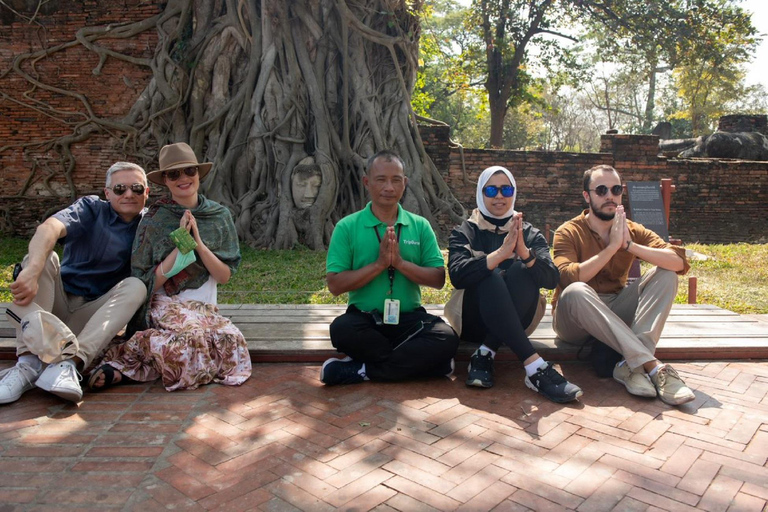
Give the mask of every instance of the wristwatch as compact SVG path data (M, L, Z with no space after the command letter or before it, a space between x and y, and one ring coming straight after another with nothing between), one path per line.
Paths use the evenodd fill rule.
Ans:
M525 259L522 259L520 260L522 263L527 265L527 264L535 259L535 254L533 251L529 251L529 257Z

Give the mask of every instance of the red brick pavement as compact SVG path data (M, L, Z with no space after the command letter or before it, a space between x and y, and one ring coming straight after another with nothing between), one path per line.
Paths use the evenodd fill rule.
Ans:
M765 510L768 495L768 362L676 364L698 398L681 409L628 395L617 382L596 379L588 367L578 363L563 364L564 373L586 391L580 403L563 406L549 403L524 387L519 363L497 363L497 386L490 390L468 389L463 385L463 367L455 378L396 384L372 384L327 388L318 383L318 365L275 364L255 366L253 377L239 389L213 385L195 391L168 393L156 384L119 387L102 394L89 394L77 407L35 389L15 404L0 406L0 512L23 510L115 509L144 512L159 510L380 510L480 510L638 510L708 511Z

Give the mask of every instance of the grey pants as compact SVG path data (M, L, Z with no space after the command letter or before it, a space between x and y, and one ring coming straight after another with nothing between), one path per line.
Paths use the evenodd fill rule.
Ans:
M617 294L598 294L584 282L573 283L564 289L557 303L553 319L553 328L559 338L567 343L582 344L591 335L622 354L630 368L634 369L655 359L654 353L677 292L678 280L677 273L655 267Z
M30 352L40 355L41 350L26 346L22 339L20 327L13 317L22 318L31 313L39 311L47 311L59 318L75 334L78 347L75 355L84 361L84 369L99 354L119 331L123 329L136 311L143 303L146 297L146 288L142 281L133 277L126 278L118 283L102 296L92 301L87 301L82 297L69 294L64 291L60 275L60 265L58 255L52 252L38 281L38 291L33 302L23 307L11 303L8 308L9 318L16 326L17 355ZM52 332L50 340L36 340L36 344L57 343L56 335ZM51 351L58 350L52 346ZM47 351L47 347L41 351Z

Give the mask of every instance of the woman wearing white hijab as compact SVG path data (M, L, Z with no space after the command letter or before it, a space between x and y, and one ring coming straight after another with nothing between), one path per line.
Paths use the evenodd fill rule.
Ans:
M507 344L524 365L526 372L525 385L555 402L562 403L574 400L583 394L580 388L569 382L537 354L528 337L538 324L545 310L546 302L539 292L540 288L555 289L559 280L559 271L552 261L547 242L539 230L522 220L522 213L515 211L516 183L511 173L503 167L493 166L483 171L478 180L476 200L478 205L469 218L451 232L449 247L449 272L452 283L457 290L446 308L446 315L463 340L482 343L472 356L468 371L467 385L487 388L493 386L493 359L502 344Z

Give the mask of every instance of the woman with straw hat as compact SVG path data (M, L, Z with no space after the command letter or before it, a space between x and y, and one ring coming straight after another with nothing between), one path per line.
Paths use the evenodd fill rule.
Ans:
M246 342L241 332L226 318L217 313L217 284L227 283L241 259L235 227L229 210L199 193L200 182L211 169L212 163L199 163L192 149L183 142L162 147L159 157L160 168L147 174L148 180L168 188L171 197L162 199L152 205L139 226L133 248L132 273L147 285L149 298L135 319L143 330L134 334L127 342L113 347L107 352L101 364L89 377L89 387L100 390L116 384L134 381L149 381L161 377L166 390L191 389L213 381L229 385L240 385L251 375L251 364Z

